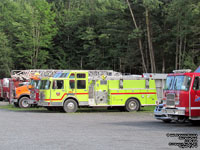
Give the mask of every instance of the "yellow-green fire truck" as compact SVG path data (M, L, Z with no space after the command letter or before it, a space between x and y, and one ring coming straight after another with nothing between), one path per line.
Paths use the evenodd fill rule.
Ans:
M151 78L145 78L141 76L133 75L122 75L121 73L107 70L102 71L102 70L89 71L79 70L81 71L74 70L76 71L71 71L58 73L53 76L55 77L46 78L42 78L39 82L37 87L31 91L31 100L29 100L29 104L35 104L37 101L37 105L45 107L49 110L51 110L55 108L62 109L66 112L76 112L79 107L115 107L124 108L128 111L135 111L139 110L142 106L151 105L156 105L157 97L155 81Z

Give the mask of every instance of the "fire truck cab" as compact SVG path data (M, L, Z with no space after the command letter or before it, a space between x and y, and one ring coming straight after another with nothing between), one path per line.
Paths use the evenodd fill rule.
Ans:
M162 109L162 113L165 114L173 120L180 121L178 122L183 122L187 120L200 120L200 73L196 72L192 72L188 69L189 70L177 70L173 71L174 73L169 74L167 77L166 82L166 86L164 90L163 104L164 108Z

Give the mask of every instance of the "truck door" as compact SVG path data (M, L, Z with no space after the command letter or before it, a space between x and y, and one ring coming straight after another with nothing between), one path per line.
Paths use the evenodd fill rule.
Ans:
M54 79L53 81L51 93L51 102L61 102L64 97L65 97L66 93L65 91L64 80L58 79Z
M75 82L76 90L76 96L78 100L84 102L88 102L88 74L85 72L81 73L76 73L76 78Z
M190 107L191 112L191 116L194 117L200 116L200 77L196 76L193 83L193 87L191 91L191 109Z

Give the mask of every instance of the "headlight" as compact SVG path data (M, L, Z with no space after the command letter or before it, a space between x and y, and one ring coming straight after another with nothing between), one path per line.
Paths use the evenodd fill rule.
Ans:
M175 105L179 105L179 101L175 101Z

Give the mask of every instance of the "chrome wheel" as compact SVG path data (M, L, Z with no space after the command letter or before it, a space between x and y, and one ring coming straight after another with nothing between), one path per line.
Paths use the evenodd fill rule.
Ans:
M129 108L132 110L135 110L137 107L137 105L135 101L131 101L129 104Z
M74 109L75 106L74 103L71 102L67 104L67 108L70 109Z
M28 102L29 98L27 97L22 97L21 99L20 97L19 103L19 107L22 108L28 108L32 105L28 104Z
M23 108L24 107L28 107L29 105L27 100L23 100L22 103Z
M77 111L78 107L78 105L76 101L72 99L69 99L65 101L63 106L63 110L68 113L72 113Z
M132 99L127 100L125 107L126 110L130 112L131 111L138 111L140 108L140 104L138 100L136 99L130 98Z

